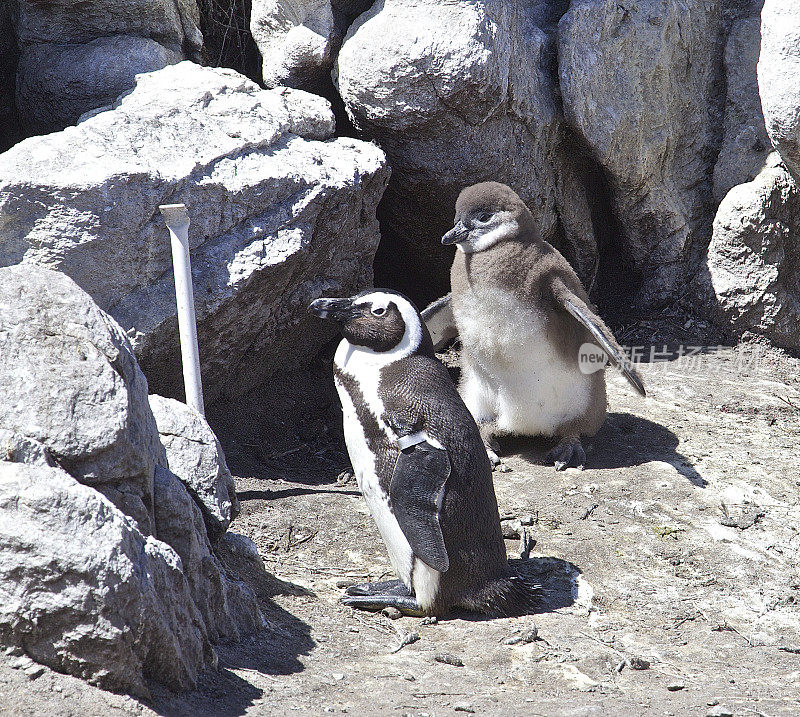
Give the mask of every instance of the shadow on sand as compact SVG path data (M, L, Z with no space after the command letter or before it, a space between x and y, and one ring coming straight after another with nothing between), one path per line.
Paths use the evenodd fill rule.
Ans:
M664 426L644 418L627 413L609 413L605 422L598 433L590 439L584 439L584 446L587 450L587 468L595 470L615 469L641 465L651 461L661 461L671 464L683 476L697 487L705 487L707 482L686 457L676 450L679 443L678 437ZM555 441L551 439L509 437L500 440L503 455L517 455L527 462L538 465L552 465L547 456L549 450L554 447Z

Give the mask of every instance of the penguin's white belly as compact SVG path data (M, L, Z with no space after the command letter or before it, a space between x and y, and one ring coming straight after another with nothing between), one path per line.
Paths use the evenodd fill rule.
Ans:
M369 449L362 425L358 419L353 402L346 390L337 379L336 384L343 410L343 422L345 441L359 488L364 497L371 515L387 548L390 561L396 573L408 588L412 588L413 551L389 506L388 497L380 487L375 464L375 457Z
M497 288L479 288L462 297L454 311L466 358L460 390L466 404L478 421L495 420L499 431L524 435L555 435L563 424L585 413L589 406L592 392L592 377L579 371L577 355L573 361L566 361L548 340L543 315L532 306L522 303L513 293Z

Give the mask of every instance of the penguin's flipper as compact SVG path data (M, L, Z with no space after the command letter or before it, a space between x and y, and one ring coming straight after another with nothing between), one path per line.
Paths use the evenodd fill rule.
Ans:
M397 580L377 581L352 585L347 587L345 591L348 596L371 596L379 594L408 596L411 594L401 580Z
M430 334L434 347L437 352L458 335L458 331L452 310L451 301L451 295L448 294L432 303L421 312L421 316Z
M391 504L395 517L415 556L435 570L442 573L449 569L449 561L439 520L444 498L446 483L451 471L450 461L446 450L436 447L424 438L400 451L389 489Z
M584 301L574 294L560 279L554 285L553 292L556 299L566 311L587 329L608 357L612 364L621 371L633 388L643 396L646 396L645 388L641 379L632 363L623 353L612 333L587 305Z

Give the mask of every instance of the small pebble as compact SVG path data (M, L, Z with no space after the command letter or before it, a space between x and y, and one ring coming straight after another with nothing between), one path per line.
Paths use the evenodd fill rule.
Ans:
M729 708L722 706L714 707L706 713L706 717L733 717L733 712Z
M347 578L344 578L336 580L335 585L338 588L346 588L351 586L355 584L355 581Z
M617 665L614 672L621 673L624 668L626 664L626 660L621 660Z
M12 660L9 664L12 669L26 669L34 664L32 660L28 657L23 655Z
M471 713L475 713L475 710L467 702L462 704L456 704L454 707L454 711L459 712Z
M415 632L410 632L405 634L402 638L400 643L397 648L392 651L392 653L399 652L402 648L406 646L414 643L420 640L419 634Z
M44 673L45 669L42 665L35 664L31 666L24 669L24 672L30 680L34 680L40 677Z
M502 536L507 539L516 539L520 537L520 523L517 521L505 521L501 523Z
M628 658L627 662L630 667L635 670L646 670L650 668L650 662L643 658L636 656Z
M512 470L508 465L502 462L498 465L497 470L498 472L505 473L511 472Z
M420 625L438 625L438 618L435 616L428 616L420 619Z
M435 661L453 666L459 667L463 667L464 665L463 661L459 657L445 653L434 655Z
M381 610L381 614L392 620L400 619L403 616L401 611L394 607L390 606Z
M335 680L338 681L344 680L345 676L343 673L332 673L331 677Z
M679 691L685 689L685 684L681 682L672 682L667 685L666 690L674 692Z

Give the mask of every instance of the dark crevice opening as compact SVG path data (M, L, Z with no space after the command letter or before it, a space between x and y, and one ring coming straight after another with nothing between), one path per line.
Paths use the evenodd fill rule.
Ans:
M260 84L262 83L261 57L250 31L251 0L197 0L200 13L200 24L204 39L203 62L206 66L231 68Z

